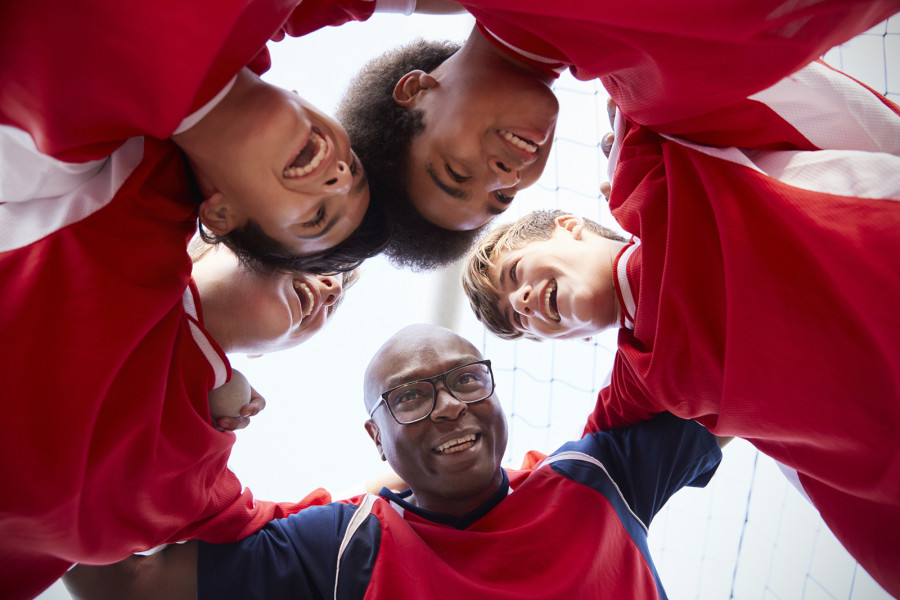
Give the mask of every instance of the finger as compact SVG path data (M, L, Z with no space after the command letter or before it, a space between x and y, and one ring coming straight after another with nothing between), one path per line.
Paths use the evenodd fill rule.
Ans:
M602 182L600 185L600 190L601 194L605 197L608 202L610 197L611 191L611 186L610 182Z
M608 98L606 107L609 120L611 127L615 128L615 118L617 110L617 107L615 103L612 98Z
M611 150L615 140L615 134L612 132L607 132L601 139L600 146L601 150L606 157L609 158Z
M240 415L244 417L251 417L256 415L264 409L266 405L265 399L251 386L250 389L250 401L241 408Z
M250 423L250 418L246 417L222 417L216 420L215 424L219 429L227 431L236 431L247 427Z

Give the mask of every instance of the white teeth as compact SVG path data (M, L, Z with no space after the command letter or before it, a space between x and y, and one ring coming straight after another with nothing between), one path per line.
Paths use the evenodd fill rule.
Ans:
M470 442L475 442L476 437L473 433L456 439L444 443L434 449L437 453L443 453L449 449L453 448L447 452L452 453L465 449L466 448L454 448L457 446Z
M298 293L303 292L309 300L305 308L303 309L302 316L304 318L310 314L315 303L313 293L305 283L299 280L293 280L293 287Z
M327 146L325 139L317 132L313 130L310 137L310 141L316 144L316 153L308 164L302 167L296 167L290 166L284 169L284 176L288 178L297 178L302 177L312 172L320 165L326 154Z
M499 130L500 135L517 147L527 151L532 154L537 152L538 146L527 141L506 130Z
M551 298L552 294L557 288L555 281L549 283L545 289L543 299L544 313L549 316L554 320L559 321L560 317L557 311L552 307Z

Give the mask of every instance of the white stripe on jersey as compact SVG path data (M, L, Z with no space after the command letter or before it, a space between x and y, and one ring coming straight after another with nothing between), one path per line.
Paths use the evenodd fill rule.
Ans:
M641 524L645 532L648 532L648 526L636 515L628 502L625 498L615 480L609 474L602 462L594 457L584 453L576 451L567 451L549 456L542 461L535 470L551 464L558 461L567 460L573 460L585 462L595 465L601 469L615 488L620 498L636 521Z
M883 152L900 155L900 117L890 108L874 97L873 93L848 76L821 63L812 63L806 67L785 78L769 88L751 96L750 99L763 103L779 115L817 147L823 149Z
M900 200L900 156L884 153L843 150L798 151L756 150L744 150L736 148L718 148L692 143L676 137L664 136L673 142L727 162L747 167L788 185L801 189L821 193L868 199Z
M106 159L78 164L64 163L39 152L28 134L12 127L0 126L0 222L0 253L24 247L89 216L107 205L143 158L143 138L132 138Z
M193 292L192 287L188 284L183 295L183 307L188 317L188 321L193 339L204 355L207 359L214 372L215 379L214 384L212 389L216 389L225 384L228 374L228 370L226 365L222 358L213 346L207 334L201 328L198 324L199 319Z

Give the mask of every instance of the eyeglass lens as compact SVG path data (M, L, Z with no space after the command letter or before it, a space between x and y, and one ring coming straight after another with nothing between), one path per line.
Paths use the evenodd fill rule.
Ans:
M387 398L387 403L394 416L401 422L408 422L423 418L432 410L436 391L433 381L421 380L404 385L391 391ZM457 368L443 375L444 384L449 392L460 401L468 403L482 400L492 393L492 379L489 366L478 363Z

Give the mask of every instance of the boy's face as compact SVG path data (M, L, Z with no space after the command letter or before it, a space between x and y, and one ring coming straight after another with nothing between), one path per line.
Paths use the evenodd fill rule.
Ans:
M209 197L205 203L214 208L224 202L230 212L228 228L239 227L250 218L260 225L264 232L298 255L320 251L334 246L348 237L360 224L369 202L369 189L363 169L350 147L346 132L338 123L306 102L296 94L266 84L256 87L246 102L240 119L232 119L223 125L220 132L222 140L214 154L199 165L206 178L221 195ZM201 206L201 217L211 230L221 234L216 225L208 222L206 211Z
M517 192L534 184L542 173L550 152L558 111L558 101L548 86L533 76L514 69L443 69L456 66L452 57L432 73L436 77L423 82L425 89L417 95L412 107L424 111L425 130L411 139L407 190L414 206L424 218L444 229L457 230L473 230L506 210Z
M602 258L606 253L593 251L588 247L588 243L598 243L601 249L607 239L590 233L581 234L595 237L589 242L557 224L550 239L531 242L517 249L498 253L494 260L495 266L486 273L500 297L498 305L499 314L516 330L542 338L571 339L590 337L617 323L618 307L611 268Z
M343 275L331 276L266 271L258 272L243 266L231 251L220 245L195 264L195 273L199 265L213 273L218 301L214 306L219 307L229 315L235 315L232 326L241 328L242 352L261 354L292 348L304 342L322 329L335 310L343 292Z

